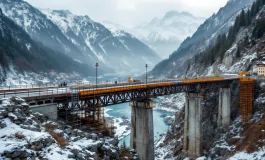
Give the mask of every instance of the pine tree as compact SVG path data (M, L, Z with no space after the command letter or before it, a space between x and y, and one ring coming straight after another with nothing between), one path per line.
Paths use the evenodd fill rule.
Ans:
M249 42L249 38L247 34L248 33L246 33L243 44L245 45L243 46L248 46Z
M241 27L246 25L245 20L245 12L242 8L242 11L240 15L240 20L239 27L240 25L239 30L240 28Z
M239 44L237 44L237 48L236 57L239 58L240 58L241 55L240 54Z

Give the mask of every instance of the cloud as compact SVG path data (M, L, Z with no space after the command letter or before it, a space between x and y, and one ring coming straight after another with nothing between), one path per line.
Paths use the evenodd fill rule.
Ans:
M137 1L136 3L136 1L128 0L118 0L117 3L117 9L120 10L131 11L136 10Z
M113 21L120 24L131 27L145 21L149 21L155 17L161 17L167 12L171 10L183 11L187 11L196 16L205 17L209 17L215 12L217 12L220 7L224 6L227 0L25 0L34 6L40 8L63 9L68 9L76 14L83 15L87 15L96 21L100 22L106 20Z

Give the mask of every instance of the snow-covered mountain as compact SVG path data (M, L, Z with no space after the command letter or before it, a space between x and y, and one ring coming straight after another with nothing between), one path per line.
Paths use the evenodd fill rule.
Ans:
M204 51L212 45L220 34L226 33L229 29L234 24L236 17L241 11L243 9L249 9L250 5L252 4L254 0L230 0L224 7L220 8L220 10L205 21L192 36L183 41L179 48L169 56L169 58L162 61L153 69L152 74L153 76L180 77L185 76L187 70L190 66L186 63L187 60Z
M73 14L67 10L54 11L49 9L44 10L36 9L28 3L22 0L0 0L0 7L5 15L11 19L25 30L31 37L33 39L40 42L45 46L66 54L79 63L90 64L91 69L97 61L100 63L100 68L111 73L115 70L119 72L124 71L128 72L133 71L141 71L145 64L148 63L150 67L154 67L155 64L161 60L157 55L156 52L151 49L146 45L131 35L125 32L121 35L118 36L117 34L110 31L102 25L92 20L87 16L78 16Z
M168 55L178 48L178 47L183 40L192 35L203 22L204 22L205 18L197 17L194 16L187 12L169 11L161 18L155 18L148 23L147 24L143 24L132 29L132 34L147 44L152 48L159 53L160 56L164 58L168 58Z
M153 67L160 59L155 52L143 43L130 34L124 31L117 31L109 30L103 25L92 20L87 16L80 16L72 14L70 11L64 10L53 10L45 9L41 10L46 16L58 26L67 38L73 43L84 53L88 53L93 60L98 60L105 65L115 69L117 71L133 71L141 71L146 63L150 64L150 67Z
M22 0L0 0L0 7L5 15L11 19L17 24L25 30L31 37L33 39L40 42L44 45L48 47L66 54L71 57L79 61L86 62L85 60L89 58L84 58L84 57L81 51L70 41L64 35L58 27L43 14L37 9Z
M6 78L10 78L8 76L10 72L16 72L14 77L18 78L19 74L15 71L25 74L35 72L39 73L55 71L58 73L62 72L67 73L78 73L84 75L88 75L92 72L85 72L82 68L88 68L87 71L89 71L89 65L81 64L72 60L71 58L64 54L46 47L40 43L33 40L31 38L23 29L10 19L3 14L0 13L0 84L5 81ZM37 81L37 79L34 80Z

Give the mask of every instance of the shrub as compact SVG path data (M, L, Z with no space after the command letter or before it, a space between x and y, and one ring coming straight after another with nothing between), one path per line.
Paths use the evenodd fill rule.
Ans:
M54 131L55 127L52 125L47 124L45 127L46 131L57 141L57 144L60 145L58 146L62 148L68 145L69 143L69 141L65 139L60 134L59 136L56 132L55 134Z
M24 139L26 137L21 133L23 132L17 132L15 135L16 138L19 139Z

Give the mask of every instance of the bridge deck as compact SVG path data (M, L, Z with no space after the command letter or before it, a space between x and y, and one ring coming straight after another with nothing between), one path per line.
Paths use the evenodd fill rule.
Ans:
M36 97L40 97L37 99L43 99L61 97L70 97L74 93L79 93L80 96L93 96L110 93L117 92L136 90L145 90L148 88L155 88L172 86L177 85L185 85L196 84L209 83L236 80L240 78L237 76L232 76L228 77L210 77L191 79L178 79L156 80L148 80L147 85L145 82L139 83L119 83L117 84L113 83L99 84L97 85L93 84L89 84L73 85L65 87L51 86L42 87L18 88L5 88L0 91L0 98L8 98L14 96L18 96L27 99L27 100L36 99Z

